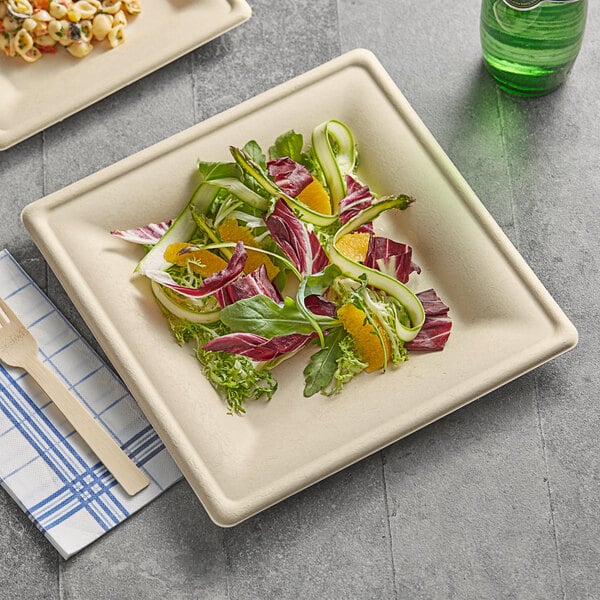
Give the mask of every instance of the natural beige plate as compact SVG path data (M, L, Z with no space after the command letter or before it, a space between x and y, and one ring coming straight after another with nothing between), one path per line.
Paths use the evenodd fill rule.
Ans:
M123 379L158 432L214 522L228 527L432 422L575 346L578 333L496 224L371 53L358 49L32 204L22 213L25 225ZM360 147L360 175L377 193L410 193L418 199L406 212L383 215L377 222L388 235L409 243L424 273L412 280L417 291L433 286L451 308L453 331L444 352L413 354L407 363L384 374L359 375L339 396L303 398L302 371L307 355L301 354L278 368L279 390L271 402L250 403L246 417L227 416L225 406L202 375L190 349L177 347L144 279L133 279L133 269L142 255L140 248L109 235L109 231L155 222L177 215L193 190L196 159L227 160L227 147L255 139L266 149L277 135L291 128L308 135L314 126L333 117L349 124Z
M33 64L27 64L19 58L8 58L0 53L0 151L5 149L65 118L152 72L246 21L251 15L251 9L245 0L144 0L142 14L131 18L126 30L127 42L115 49L109 49L106 43L98 43L92 53L83 59L76 59L62 48L54 55L47 55Z

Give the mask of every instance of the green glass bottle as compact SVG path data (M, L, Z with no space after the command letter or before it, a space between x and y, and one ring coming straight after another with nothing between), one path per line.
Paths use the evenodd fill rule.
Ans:
M485 67L503 90L522 96L540 96L551 92L563 83L569 74L581 47L587 14L587 0L482 0L480 31Z

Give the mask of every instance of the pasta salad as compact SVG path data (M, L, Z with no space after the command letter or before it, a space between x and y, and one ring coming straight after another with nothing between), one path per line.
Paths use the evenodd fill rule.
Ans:
M125 30L129 17L141 13L141 0L0 0L0 49L7 57L19 57L29 63L35 62L45 54L54 54L61 45L74 57L83 58L93 50L94 43L106 41L112 49L125 42Z

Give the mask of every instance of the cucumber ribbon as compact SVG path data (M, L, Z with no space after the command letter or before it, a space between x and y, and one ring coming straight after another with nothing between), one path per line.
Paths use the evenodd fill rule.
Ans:
M393 197L374 202L373 204L351 219L339 229L327 245L326 251L331 263L337 265L345 275L357 280L365 277L368 284L385 292L396 299L404 306L411 321L412 326L408 327L398 322L398 336L405 342L410 342L415 338L425 321L425 313L422 303L412 290L395 278L359 263L345 256L336 246L337 241L344 235L353 231L364 224L370 222L382 212L389 209L401 207L404 201L402 197Z
M313 150L322 169L332 200L332 212L338 215L340 202L346 195L346 188L345 175L350 173L354 170L356 162L356 148L352 134L348 127L340 121L334 120L328 120L315 127L312 133L312 140Z

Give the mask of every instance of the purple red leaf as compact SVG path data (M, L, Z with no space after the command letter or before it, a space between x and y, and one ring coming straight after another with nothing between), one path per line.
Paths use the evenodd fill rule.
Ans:
M173 222L173 219L172 219L159 223L153 223L140 227L127 230L117 231L119 230L111 231L111 235L118 237L130 242L145 245L154 245L159 241L169 228Z
M281 199L276 202L273 212L265 221L272 237L284 253L302 274L318 273L326 266L328 259L315 233L307 229L302 222Z
M347 195L339 202L339 221L344 224L364 210L372 205L374 198L368 187L361 184L350 175L346 174L346 178ZM373 227L371 223L367 223L357 229L357 231L363 231L373 233Z
M311 294L305 298L304 304L313 314L334 318L337 310L337 305L333 302L327 300L321 296L316 294Z
M258 361L266 361L297 350L301 348L311 341L317 334L301 334L295 333L268 339L258 335L250 333L231 333L214 339L205 344L203 348L210 351L218 351L242 355Z
M278 303L283 301L283 298L277 287L269 280L265 265L262 265L249 274L240 277L224 287L217 292L216 296L219 303L222 308L239 300L252 297L259 294L263 294Z
M379 270L396 278L403 283L407 283L410 275L413 271L419 273L421 272L421 268L412 261L412 250L410 246L384 237L374 236L370 236L366 258L364 262L365 266Z
M269 173L274 180L278 187L288 195L294 198L308 185L312 182L313 178L310 172L304 166L297 163L287 156L268 161L267 166Z
M433 289L418 293L417 296L421 302L425 311L425 321L420 331L413 341L405 344L405 348L410 351L439 351L443 350L449 337L452 325L451 321L448 315L449 309L437 295Z

